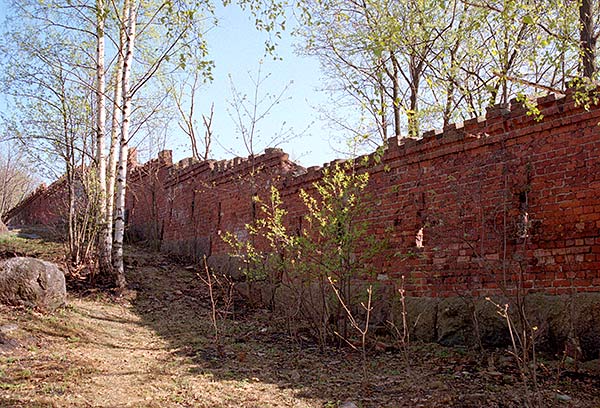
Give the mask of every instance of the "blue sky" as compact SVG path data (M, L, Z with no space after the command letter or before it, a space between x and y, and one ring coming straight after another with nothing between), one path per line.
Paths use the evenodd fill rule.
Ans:
M328 128L327 123L319 119L318 107L327 103L329 99L327 93L318 90L322 87L322 75L317 58L301 57L294 53L294 38L287 32L278 46L277 54L283 60L274 60L270 57L264 58L262 70L263 74L271 74L260 93L278 94L292 81L283 101L260 124L260 131L266 136L280 130L283 122L296 133L302 133L301 136L281 146L295 160L306 166L322 164L339 156L331 145L329 136L332 131ZM265 34L257 32L248 15L236 7L218 8L219 26L209 32L208 37L211 58L215 60L214 82L200 90L201 109L207 113L211 103L215 102L214 131L221 144L234 147L240 143L234 138L235 126L227 112L228 105L227 100L231 96L229 79L231 75L239 91L250 95L254 91L249 80L248 72L255 76L261 59L263 59ZM218 158L231 156L216 145L214 155ZM244 149L241 145L237 150L244 156ZM186 140L178 136L177 141ZM337 149L345 147L337 145Z
M213 158L220 159L232 157L230 149L242 156L248 155L240 141L236 139L235 126L227 111L229 100L231 96L229 75L231 75L238 91L249 95L253 92L248 73L256 74L260 60L264 59L262 74L271 74L260 93L278 94L291 82L284 98L259 125L260 131L265 137L280 130L284 121L286 128L301 136L279 146L289 153L291 158L304 166L321 165L342 155L334 150L344 149L344 143L336 142L330 137L333 131L319 117L318 106L327 105L329 96L318 89L322 87L322 75L317 58L301 57L294 53L294 38L287 32L279 43L276 53L282 60L274 60L270 57L264 58L265 34L257 31L249 15L235 6L217 8L219 25L208 33L209 57L215 61L214 81L202 87L197 97L198 113L208 113L214 101L213 133L218 142L213 142ZM174 150L174 159L179 160L192 154L187 136L179 132L171 132L168 136L166 148ZM4 20L6 9L6 0L0 0L0 20ZM0 109L6 109L5 104L0 100Z

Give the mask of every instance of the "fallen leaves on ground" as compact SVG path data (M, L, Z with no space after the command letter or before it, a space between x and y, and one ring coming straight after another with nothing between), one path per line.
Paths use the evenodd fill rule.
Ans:
M511 356L502 350L485 353L446 348L433 344L411 344L408 365L402 353L393 351L369 353L366 378L360 354L349 348L329 348L323 351L306 339L291 337L272 326L273 316L266 310L238 309L233 319L223 321L220 346L215 343L210 316L210 298L194 267L178 266L159 255L131 247L127 256L129 290L119 297L99 291L72 298L68 307L50 316L28 310L0 307L0 407L361 407L522 407L525 396L522 380ZM600 385L597 371L557 372L557 362L548 361L539 372L540 395L547 407L554 403L561 407L600 407Z

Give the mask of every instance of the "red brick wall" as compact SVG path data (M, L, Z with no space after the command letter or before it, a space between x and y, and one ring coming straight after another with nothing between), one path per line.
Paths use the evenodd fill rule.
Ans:
M37 225L53 226L60 226L65 222L68 212L68 193L65 179L61 178L47 187L42 183L38 188L15 207L5 214L5 218L7 225L12 226Z
M373 163L366 169L371 174L367 194L370 212L366 214L372 233L388 240L391 249L377 261L380 281L394 285L405 275L409 294L438 297L461 295L482 295L513 291L520 285L527 291L552 294L600 291L600 107L592 106L588 111L576 106L571 96L560 98L549 96L538 101L543 120L536 122L518 102L508 107L497 106L489 110L485 119L472 119L460 125L452 125L439 132L426 132L422 140L392 139L380 163ZM255 212L252 202L252 194L264 195L272 182L279 187L290 216L288 222L292 228L304 211L296 192L322 177L320 168L304 169L290 162L286 153L270 148L265 154L254 158L215 162L193 162L190 158L173 165L168 150L149 163L133 166L129 177L128 224L132 235L159 243L163 249L187 257L224 254L229 250L219 236L219 231L230 231L243 237L245 224L251 221ZM416 247L415 236L423 229L423 248Z
M243 234L245 224L251 221L255 211L252 198L253 194L264 196L271 183L278 182L277 178L301 168L288 160L288 155L277 149L267 149L266 153L251 159L238 158L227 161L216 161L196 162L190 159L186 159L174 165L170 162L170 151L161 152L162 157L140 166L134 166L129 177L129 187L127 199L129 227L139 238L149 240L160 239L162 249L187 257L196 258L205 255L227 252L227 247L220 237L219 233L227 231Z

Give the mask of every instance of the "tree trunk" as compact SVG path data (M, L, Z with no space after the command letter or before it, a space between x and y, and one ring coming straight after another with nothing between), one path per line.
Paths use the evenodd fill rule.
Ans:
M120 128L119 115L121 110L122 90L122 81L125 46L125 34L124 25L120 23L119 47L114 76L114 90L112 111L111 134L107 172L106 204L107 218L111 221L107 224L108 230L107 238L111 241L107 242L112 257L113 237L113 224L115 196L116 173L117 173L118 136ZM124 20L126 15L125 4L122 15Z
M125 8L126 12L125 17L127 33L126 38L126 49L123 67L122 86L122 94L123 98L122 111L121 133L117 180L116 189L116 206L115 221L113 263L115 282L118 288L123 289L126 283L124 273L123 250L123 244L125 225L125 201L126 189L129 129L131 108L130 78L132 66L136 31L136 14L135 5L129 0L125 0Z
M420 127L419 120L419 91L421 75L422 75L423 60L414 55L411 55L409 68L410 72L410 98L409 96L410 103L408 115L408 129L409 137L416 138L419 136Z
M380 100L379 101L380 111L379 113L380 117L380 121L382 144L384 146L387 142L388 136L387 132L388 130L386 102L386 93L382 75L379 71L377 77L379 89L379 96Z
M66 177L68 189L68 241L70 261L72 265L77 265L79 262L77 247L76 231L75 216L76 218L75 209L75 183L73 175L73 170L71 164L67 163Z
M110 246L111 240L109 226L111 219L109 215L105 204L107 195L106 186L106 166L105 143L106 120L105 75L105 46L104 27L105 25L104 0L96 0L97 31L96 80L96 107L97 111L96 124L96 146L97 184L99 191L99 227L98 254L100 273L105 276L110 276L111 272L111 250Z
M393 72L393 102L394 124L395 137L400 138L401 136L401 114L400 110L401 108L399 86L398 82L399 66L398 62L393 52L392 51L391 57Z
M596 63L596 43L597 39L594 35L593 28L593 0L581 0L579 11L580 35L580 51L581 55L580 74L584 77L592 79L595 75L597 70Z

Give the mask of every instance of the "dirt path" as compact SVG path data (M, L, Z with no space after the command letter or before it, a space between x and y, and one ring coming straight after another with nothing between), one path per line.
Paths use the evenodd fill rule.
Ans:
M0 327L4 327L11 342L0 343L0 407L299 407L322 406L321 401L295 396L293 390L280 389L277 385L264 383L255 377L240 378L232 374L230 379L222 380L214 377L228 375L228 369L204 372L195 360L197 347L210 342L210 327L205 319L208 312L190 293L201 289L193 272L166 265L148 266L145 262L161 262L161 258L147 253L128 260L136 265L129 278L133 290L126 295L127 299L111 300L102 295L71 299L69 307L51 316L25 311L15 313L4 307L0 311ZM208 347L208 364L214 366L216 355L212 356Z
M72 336L66 339L73 344L65 353L68 362L79 367L81 377L73 389L70 384L65 384L67 388L56 404L60 406L103 406L107 407L128 406L155 406L175 391L173 387L166 388L162 385L170 383L164 380L171 374L168 365L170 358L168 344L151 330L143 326L140 317L131 312L129 307L94 301L74 300L71 304L68 326L76 327L80 335L75 337Z
M340 407L346 401L352 401L359 407L522 407L521 383L510 358L496 359L494 369L479 355L432 345L415 345L411 350L410 372L399 353L375 353L369 357L369 381L363 378L359 354L347 349L332 349L322 353L310 344L299 344L272 327L269 315L265 310L239 315L224 326L223 347L220 353L214 343L209 315L209 298L194 269L174 265L161 256L138 250L127 257L130 290L124 297L111 298L101 293L71 298L69 307L49 316L25 310L16 311L0 305L0 407L298 407ZM600 407L599 376L563 377L557 383L554 370L540 374L543 397L549 402L561 395L560 407Z

